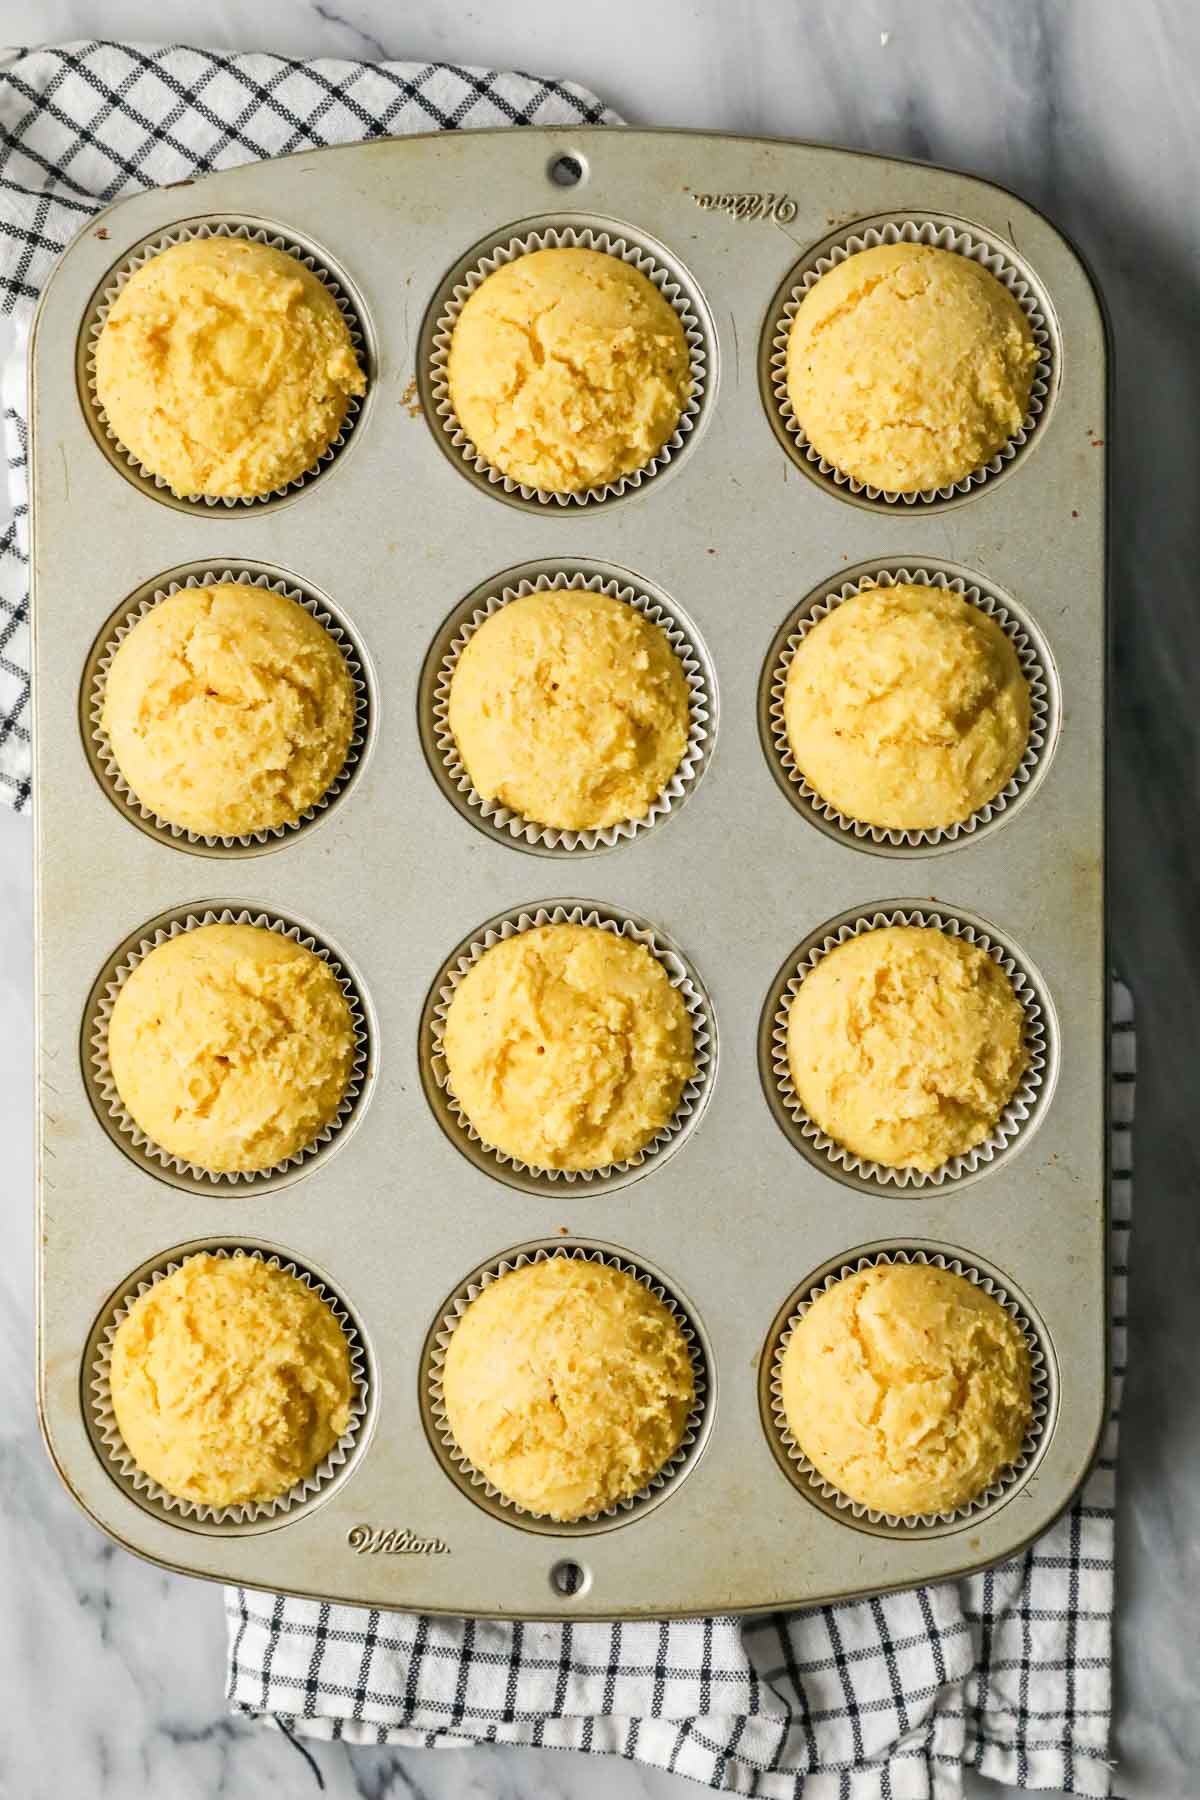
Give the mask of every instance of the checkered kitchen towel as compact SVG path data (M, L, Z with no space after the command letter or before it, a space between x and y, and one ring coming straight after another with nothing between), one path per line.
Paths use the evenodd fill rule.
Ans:
M1010 1786L1108 1796L1116 1425L1125 1363L1126 1266L1130 1226L1135 1045L1131 996L1119 981L1113 989L1112 1276L1112 1407L1099 1460L1069 1512L1029 1550L999 1568L954 1584L765 1618L622 1624L507 1624L362 1610L233 1589L225 1591L230 1645L228 1694L236 1712L271 1717L291 1734L359 1743L439 1747L484 1740L616 1754L691 1777L720 1790L781 1800L955 1800L967 1766Z
M0 798L22 811L30 798L28 501L25 351L30 320L54 261L92 214L123 195L244 163L314 147L389 135L475 127L615 122L615 115L576 83L446 65L320 60L304 64L268 54L227 55L188 47L151 48L102 42L0 53L0 316L14 319L17 342L4 370L3 403L12 522L0 529Z
M1070 1513L1039 1544L1007 1566L963 1583L787 1616L639 1625L509 1625L419 1618L229 1591L229 1697L235 1710L313 1737L427 1746L486 1739L617 1753L741 1794L853 1800L956 1796L967 1764L1010 1784L1106 1795L1113 1587L1113 1496L1117 1405L1123 1368L1134 1040L1129 994L1116 989L1113 1286L1114 1408L1099 1464ZM306 147L397 133L513 123L617 122L587 91L568 83L439 65L370 64L83 43L0 56L0 308L16 322L17 350L5 370L4 407L14 522L0 537L0 791L19 809L29 801L28 564L23 350L33 309L57 254L100 206L138 189Z

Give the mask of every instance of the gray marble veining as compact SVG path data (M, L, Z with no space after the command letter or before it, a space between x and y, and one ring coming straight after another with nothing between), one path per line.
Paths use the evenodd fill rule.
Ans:
M817 138L954 165L1014 186L1072 234L1096 270L1111 309L1117 352L1112 508L1116 675L1112 741L1112 943L1139 1002L1138 1176L1119 1530L1118 1791L1145 1800L1200 1794L1196 1603L1200 1591L1200 1366L1193 1344L1200 1247L1194 1022L1200 1015L1200 961L1192 917L1200 881L1200 723L1193 539L1200 471L1200 243L1193 223L1200 180L1200 11L1191 0L992 0L806 0L666 0L568 8L549 0L397 7L384 0L262 0L251 10L218 0L200 18L179 0L0 0L0 38L54 40L100 33L152 41L180 38L301 55L424 57L520 66L583 80L633 120ZM0 814L0 1133L6 1146L7 1203L0 1239L0 1587L0 1678L8 1705L0 1746L0 1795L14 1799L249 1800L265 1791L299 1797L318 1790L301 1754L276 1733L228 1720L222 1702L223 1627L217 1590L160 1573L114 1549L89 1526L55 1482L31 1421L30 825ZM570 1800L685 1794L682 1782L606 1761L527 1751L348 1752L322 1746L312 1751L331 1796Z

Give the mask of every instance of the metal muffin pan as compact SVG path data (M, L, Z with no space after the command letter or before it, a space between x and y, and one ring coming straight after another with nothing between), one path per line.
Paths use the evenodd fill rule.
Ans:
M1077 255L1044 217L1000 188L942 170L810 145L692 133L594 130L454 133L308 153L129 198L88 224L62 260L35 321L32 369L38 879L39 1403L47 1444L65 1484L103 1530L157 1563L212 1578L378 1606L523 1617L645 1617L773 1609L945 1578L1009 1555L1050 1523L1088 1470L1106 1408L1106 1022L1104 827L1107 345L1100 301ZM654 828L566 857L487 828L451 799L431 762L422 669L467 599L562 561L661 599L696 632L712 709L702 777ZM946 570L1012 601L1050 663L1053 729L1028 790L981 829L929 848L875 844L808 815L785 789L760 713L773 645L809 595L833 592L867 566ZM1027 444L998 477L931 504L884 505L802 471L779 437L768 382L776 304L820 246L889 220L947 223L1007 255L1034 286L1051 345L1051 386ZM624 1182L509 1182L430 1101L428 1008L442 965L490 921L562 902L642 921L692 969L712 1010L714 1057L699 1117ZM1053 1066L1030 1130L965 1182L851 1185L798 1148L760 1049L763 1015L779 973L846 916L901 908L966 921L1035 972L1053 1023ZM87 1032L89 994L122 945L162 916L199 916L210 907L294 920L352 967L371 1024L370 1105L283 1183L173 1185L160 1163L129 1156L96 1118ZM682 1296L705 1353L706 1426L653 1505L557 1535L462 1490L427 1437L426 1346L447 1301L477 1269L524 1249L576 1242L619 1256ZM132 251L198 221L230 221L294 243L349 291L369 352L370 386L345 451L268 508L165 502L97 433L86 381L87 320ZM954 1524L881 1533L840 1508L813 1506L781 1464L760 1393L780 1311L829 1268L909 1246L989 1272L1034 1320L1053 1398L1036 1457L995 1503ZM328 603L370 675L369 752L320 822L241 852L150 831L96 773L85 685L97 634L147 592L207 568L254 569ZM318 1272L355 1318L368 1368L367 1427L336 1481L248 1531L146 1509L106 1457L89 1416L89 1347L131 1285L187 1249L241 1242ZM538 502L480 478L431 411L428 351L447 286L488 247L548 228L605 234L646 250L681 280L705 327L704 399L683 447L640 485L581 507ZM568 191L549 172L567 154L583 173Z

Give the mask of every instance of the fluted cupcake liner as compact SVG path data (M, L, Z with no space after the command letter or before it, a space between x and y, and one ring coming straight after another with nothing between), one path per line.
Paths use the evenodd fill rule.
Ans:
M1049 1380L1045 1353L1035 1329L1016 1301L992 1278L959 1258L917 1250L900 1249L859 1256L812 1286L790 1312L770 1354L769 1404L771 1424L790 1462L808 1487L852 1519L911 1532L973 1520L1008 1494L1022 1478L1036 1454L1045 1431L1049 1412ZM996 1300L1019 1326L1031 1358L1032 1413L1029 1426L1017 1457L999 1473L981 1493L956 1508L938 1513L903 1515L880 1512L850 1498L818 1472L794 1438L788 1425L782 1399L782 1362L793 1333L814 1301L842 1280L869 1267L906 1263L933 1266L964 1277Z
M676 616L662 603L615 579L566 570L505 586L478 606L455 634L437 672L432 703L434 741L461 800L504 840L542 846L565 853L613 847L664 819L682 799L703 768L709 746L713 701L700 653ZM625 602L662 630L683 668L688 688L689 727L684 751L676 770L643 815L600 829L571 830L544 826L496 802L487 800L476 790L463 763L449 723L450 690L457 664L469 641L483 623L513 601L531 594L554 591L586 591L604 594Z
M126 1291L111 1310L109 1319L99 1336L88 1383L93 1432L109 1463L111 1472L143 1502L163 1511L174 1521L208 1525L242 1525L280 1519L310 1500L341 1470L353 1450L367 1412L368 1381L365 1351L354 1321L339 1301L316 1276L296 1262L255 1248L220 1244L169 1260ZM113 1407L110 1382L112 1353L117 1331L137 1300L199 1253L225 1258L247 1256L299 1279L326 1305L345 1335L349 1349L353 1387L348 1428L310 1474L271 1500L239 1502L220 1507L190 1501L172 1494L138 1466L120 1434Z
M317 278L331 295L346 321L355 351L366 372L365 332L350 297L325 263L298 241L278 232L232 220L212 218L178 225L137 246L107 278L84 323L84 371L88 401L102 442L114 461L130 470L148 489L184 505L212 508L265 505L300 490L327 467L347 443L366 396L351 396L342 426L313 466L287 484L266 494L239 496L179 495L122 443L110 423L96 391L95 355L97 341L112 307L129 278L156 255L180 243L212 237L239 238L288 253Z
M557 905L516 909L475 937L444 974L430 1018L432 1074L442 1103L450 1118L472 1143L481 1147L498 1166L570 1185L577 1183L599 1185L626 1174L670 1147L702 1105L712 1066L712 1022L708 1001L680 954L661 942L653 931L619 912L592 905ZM568 1170L531 1166L488 1143L480 1135L453 1094L446 1065L443 1042L446 1019L457 988L466 974L493 945L528 930L552 924L591 925L644 945L661 964L687 1008L692 1030L696 1069L685 1084L673 1117L633 1156L593 1170Z
M704 1350L684 1308L659 1281L624 1256L589 1246L569 1243L511 1253L490 1263L463 1283L454 1295L428 1345L424 1379L440 1457L450 1474L466 1491L484 1495L516 1523L526 1521L551 1522L557 1533L591 1532L644 1507L678 1477L700 1440L708 1405L709 1385ZM688 1348L694 1379L693 1403L680 1442L673 1454L641 1489L604 1509L570 1521L552 1520L509 1499L470 1462L455 1440L445 1409L443 1382L445 1356L454 1330L472 1302L499 1277L528 1265L557 1257L601 1263L634 1277L665 1305L679 1326Z
M443 300L434 328L429 358L428 375L435 417L442 432L465 466L506 495L515 496L535 506L593 505L635 489L661 471L684 446L699 418L708 382L708 354L699 312L678 276L663 264L652 250L625 233L614 234L585 227L551 225L497 241L458 279ZM674 432L645 466L602 486L566 493L534 488L514 480L492 465L471 441L455 415L448 384L448 357L453 331L465 303L491 272L521 256L546 248L592 249L616 256L646 276L669 303L681 321L689 351L690 390Z
M882 567L825 591L817 600L807 600L797 612L771 672L769 713L771 746L799 809L824 820L852 838L891 848L929 849L975 835L985 826L999 819L1029 784L1051 742L1051 691L1046 655L1008 605L981 585L924 564L913 569ZM963 820L938 828L890 828L865 823L841 812L813 788L795 762L787 733L784 711L787 680L793 658L807 633L845 601L872 589L902 584L936 587L957 594L994 621L1012 642L1030 690L1031 714L1029 734L1021 760L1006 784L987 802Z
M154 828L169 843L196 847L251 850L295 835L319 815L346 789L362 756L369 726L369 698L362 660L345 627L320 602L288 582L236 564L228 566L197 568L181 581L175 578L132 606L109 631L93 669L87 705L91 741L95 750L95 765L104 785L123 807ZM303 607L327 631L346 661L354 689L354 727L343 765L324 792L295 820L244 835L198 834L170 822L144 805L125 779L101 724L108 673L120 645L132 629L165 599L187 589L228 583L259 587L288 598Z
M361 1096L368 1063L369 1041L365 1007L352 979L328 947L286 919L261 911L204 908L203 912L183 909L166 923L158 926L116 965L112 975L93 998L84 1030L84 1042L90 1045L88 1072L100 1115L114 1141L172 1173L217 1188L238 1188L244 1191L302 1167L330 1145L353 1113ZM187 931L214 924L247 924L277 932L316 954L330 966L349 1005L356 1047L350 1077L334 1118L309 1142L284 1161L259 1171L211 1171L174 1155L150 1139L128 1112L116 1087L109 1060L108 1037L111 1014L121 988L135 968L157 947Z
M923 1189L947 1186L980 1170L1011 1148L1035 1109L1046 1075L1050 1056L1046 1012L1031 977L1013 954L982 930L942 909L929 911L900 909L865 911L850 923L845 923L801 956L782 988L772 1014L771 1067L781 1101L806 1143L835 1171L842 1171L880 1188ZM794 1088L788 1054L787 1038L790 1007L806 975L832 950L858 935L889 926L933 927L984 950L1006 975L1024 1012L1024 1037L1029 1059L1018 1085L986 1139L927 1173L910 1165L894 1167L861 1157L826 1134L808 1116Z
M858 226L802 263L768 324L770 392L779 423L800 458L832 488L887 506L932 504L970 493L1008 466L1029 441L1047 407L1052 386L1054 350L1047 318L1040 298L1027 278L998 243L971 232L929 220L898 215L884 222ZM828 461L812 447L794 414L787 389L787 347L793 320L807 293L825 273L865 249L901 243L922 244L959 253L989 270L1009 291L1028 319L1038 353L1028 410L1020 428L990 460L948 486L909 492L888 491L857 480Z

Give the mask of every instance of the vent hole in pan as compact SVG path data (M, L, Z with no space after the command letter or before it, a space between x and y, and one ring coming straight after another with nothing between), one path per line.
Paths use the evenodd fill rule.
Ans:
M581 1597L589 1589L591 1582L590 1572L577 1562L569 1559L565 1559L555 1562L550 1571L550 1584L553 1591L560 1596L573 1597Z
M558 156L552 159L548 165L547 172L552 183L559 188L570 188L580 185L585 181L588 171L586 160L580 155L572 153Z

